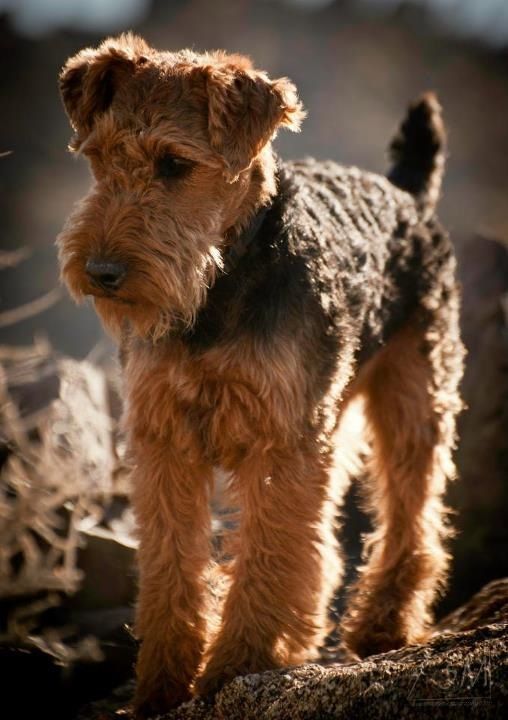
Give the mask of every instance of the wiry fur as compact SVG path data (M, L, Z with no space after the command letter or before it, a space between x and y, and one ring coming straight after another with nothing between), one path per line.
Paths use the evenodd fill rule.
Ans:
M135 706L139 716L161 711L188 698L193 689L207 694L235 675L313 659L329 627L326 610L342 570L332 529L331 478L338 422L350 400L362 394L373 443L372 480L365 492L377 528L367 545L365 565L343 621L343 637L352 650L363 655L422 639L429 627L431 603L446 574L447 555L441 543L447 533L442 498L446 478L454 475L451 460L463 352L458 333L458 302L451 243L431 213L440 181L444 137L436 100L424 97L416 134L412 112L394 146L396 164L390 180L329 162L282 163L274 158L269 140L281 125L296 129L304 113L289 80L272 81L245 58L221 53L158 53L138 38L124 36L71 58L61 74L62 96L76 134L71 146L90 159L96 183L74 211L59 239L62 274L75 298L92 293L102 321L120 338L125 390L124 420L133 461L133 504L138 518L140 586L136 626L141 641ZM230 499L241 508L241 523L230 544L229 588L218 629L213 629L205 574L210 561L209 491L217 464L230 474ZM98 291L84 269L92 255L123 262L127 268L125 280L115 291ZM260 208L270 205L260 228L240 259L225 271L222 257L236 244ZM157 159L168 151L194 164L183 177L166 182L156 175ZM440 139L418 150L419 137Z

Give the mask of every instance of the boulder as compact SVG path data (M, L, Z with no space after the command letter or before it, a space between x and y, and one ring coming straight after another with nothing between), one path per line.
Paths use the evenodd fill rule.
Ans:
M427 644L411 646L368 658L360 662L323 665L311 664L236 678L220 691L212 703L197 698L162 716L159 720L329 720L412 718L431 715L434 720L458 720L464 718L499 718L508 716L508 579L491 582L467 603L442 621ZM79 720L107 720L129 702L134 687L129 683L107 700L88 707L79 715Z

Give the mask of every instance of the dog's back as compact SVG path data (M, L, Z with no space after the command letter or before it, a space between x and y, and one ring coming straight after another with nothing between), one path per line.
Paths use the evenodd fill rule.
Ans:
M207 305L198 314L197 322L187 335L190 345L204 349L214 344L251 334L268 342L276 342L289 334L295 337L311 335L314 358L321 358L328 369L343 342L357 347L360 361L367 359L419 308L423 306L428 295L438 293L453 280L454 260L450 241L434 217L444 163L444 132L438 105L432 96L428 95L413 105L390 149L394 164L387 178L329 161L306 160L290 162L278 161L278 193L250 244L231 272L219 277L209 292Z

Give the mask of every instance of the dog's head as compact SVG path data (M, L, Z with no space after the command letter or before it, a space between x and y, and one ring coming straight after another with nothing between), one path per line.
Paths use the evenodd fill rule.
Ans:
M94 178L89 194L76 206L58 239L62 275L75 299L94 295L96 308L107 328L116 335L127 321L138 335L158 339L177 323L190 326L219 268L225 232L247 225L251 214L273 191L272 155L268 146L279 126L297 130L303 114L294 86L286 79L270 80L265 73L253 69L248 58L219 52L199 54L186 50L177 53L159 52L131 34L105 41L97 50L87 49L68 60L59 78L62 98L74 132L70 150L88 157Z

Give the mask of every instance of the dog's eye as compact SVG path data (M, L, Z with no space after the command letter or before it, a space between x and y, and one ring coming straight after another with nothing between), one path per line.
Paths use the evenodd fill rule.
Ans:
M156 162L156 174L158 178L166 180L181 177L189 171L192 165L192 162L186 159L175 156L170 154L166 154L158 159Z

